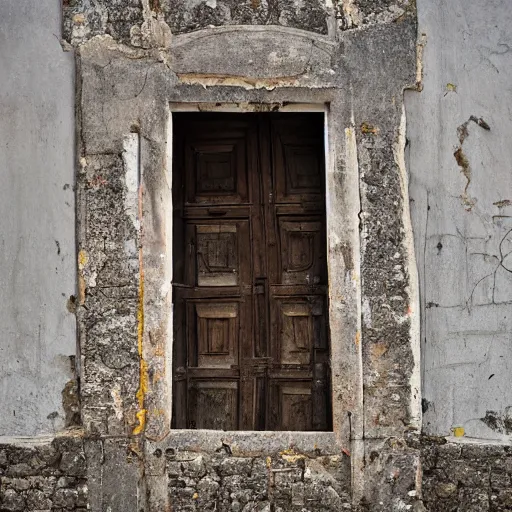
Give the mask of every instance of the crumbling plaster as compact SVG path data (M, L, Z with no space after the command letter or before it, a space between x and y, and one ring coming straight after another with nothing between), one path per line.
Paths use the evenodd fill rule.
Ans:
M418 398L417 301L403 159L404 135L403 90L416 82L415 11L414 2L326 1L213 2L185 2L177 18L173 3L155 0L131 1L65 1L63 50L75 49L77 68L77 193L78 279L76 301L80 349L80 386L82 430L67 433L84 441L73 453L86 461L90 509L134 510L197 509L207 498L222 510L338 510L352 505L372 510L397 510L420 505L420 451L405 440L405 432L419 429ZM333 433L239 433L170 431L171 361L171 251L170 126L172 104L189 104L279 107L289 103L327 105L328 152L327 187L334 420Z
M512 60L510 27L512 16L508 2L490 1L483 10L474 2L435 0L418 4L419 30L424 40L422 90L420 94L412 92L406 94L408 127L411 209L422 296L422 339L424 432L434 435L449 435L454 427L463 427L467 437L510 441L512 432L512 340L512 267L510 253L512 246L512 175L509 170L512 153L509 138L512 128L512 119L510 111Z
M367 29L326 34L278 26L225 26L170 37L160 11L144 12L140 33L144 34L142 46L121 44L106 34L80 40L71 28L71 41L77 45L80 85L78 202L80 291L78 312L82 353L82 417L86 431L100 435L144 434L161 454L173 448L177 433L169 432L171 324L169 270L172 266L170 235L171 203L168 128L172 103L273 105L273 109L288 103L328 105L329 160L327 187L329 244L330 320L332 351L334 433L329 435L347 478L352 464L353 497L357 502L374 491L364 484L365 471L386 472L381 466L365 467L365 452L373 442L392 463L396 456L399 479L419 473L418 454L399 443L391 449L380 443L390 437L400 438L407 429L419 429L417 369L412 325L417 315L410 246L406 234L403 171L400 154L403 150L403 88L415 86L415 12L405 11L403 18ZM153 463L151 444L145 444L148 506L158 509L167 503L168 466ZM272 449L261 444L262 434L253 433L250 437L257 453L272 458ZM207 453L215 433L204 433L193 449ZM418 495L404 495L397 507L416 501ZM192 484L187 494L190 506L196 492ZM138 174L138 195L133 193L134 174ZM83 19L71 16L80 31ZM193 433L180 434L183 445ZM403 487L419 484L415 476ZM306 435L296 433L293 445Z

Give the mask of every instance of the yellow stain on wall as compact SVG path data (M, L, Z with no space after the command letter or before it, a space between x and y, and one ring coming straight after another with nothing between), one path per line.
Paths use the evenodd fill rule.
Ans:
M146 420L146 410L144 407L144 401L145 395L148 389L148 373L147 364L143 357L143 344L144 322L144 308L143 304L144 294L144 284L142 268L140 270L139 301L137 313L137 318L138 324L137 328L138 332L138 352L140 360L140 365L139 388L136 394L139 407L139 411L136 415L139 423L133 431L134 436L144 431Z
M88 256L85 250L83 250L83 249L79 251L78 258L78 265L80 270L82 270L86 265L88 261Z
M454 436L457 437L462 437L465 435L465 431L464 427L453 427L452 430Z
M300 454L290 455L284 454L280 456L282 456L283 460L290 463L297 463L299 460L307 458L304 456L306 455Z
M143 357L143 345L144 323L144 277L142 261L142 249L139 252L139 270L140 274L139 291L139 299L137 311L137 327L138 349L138 353L140 361L140 365L139 388L136 394L139 410L136 416L139 422L133 431L134 436L141 433L145 430L147 412L144 406L145 396L149 387L149 380L147 364Z
M364 134L370 134L375 135L379 133L379 128L375 126L365 122L364 121L361 125L361 132Z
M85 304L86 290L86 283L84 277L80 275L78 279L78 290L79 302L80 306Z

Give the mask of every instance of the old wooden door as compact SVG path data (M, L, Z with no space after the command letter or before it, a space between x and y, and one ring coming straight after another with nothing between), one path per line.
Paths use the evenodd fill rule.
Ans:
M330 428L330 388L327 316L327 270L326 261L323 122L323 114L207 114L189 113L173 115L174 278L173 426L177 428L197 428L227 430L326 430Z

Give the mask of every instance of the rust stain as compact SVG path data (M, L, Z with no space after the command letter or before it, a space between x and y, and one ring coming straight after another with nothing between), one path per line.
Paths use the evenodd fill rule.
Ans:
M161 0L149 0L149 4L150 8L153 12L157 13L161 12L160 1Z
M83 305L85 304L86 290L86 285L84 277L80 274L78 281L78 291L79 305Z
M108 181L105 179L100 175L96 176L90 180L88 181L89 185L93 188L98 188L101 186L107 185Z
M155 371L152 380L154 385L163 380L164 378L164 374L160 371Z
M371 347L371 352L373 357L375 358L379 358L387 352L388 348L385 343L381 342L374 344Z
M251 0L251 5L253 9L255 9L259 8L261 4L261 0Z
M356 332L355 341L355 345L358 346L360 345L361 334L359 330Z
M361 132L364 134L368 134L377 135L379 132L379 128L375 126L365 122L361 124Z
M469 161L463 152L462 148L460 147L454 152L454 156L464 176L466 177L467 181L465 188L465 193L468 187L471 180L471 174L470 170Z

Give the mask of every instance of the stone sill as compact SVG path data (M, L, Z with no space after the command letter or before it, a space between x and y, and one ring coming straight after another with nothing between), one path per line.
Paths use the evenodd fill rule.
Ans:
M204 430L172 430L162 443L169 447L184 450L213 453L229 449L234 455L243 454L260 455L292 449L294 452L307 453L318 455L339 454L342 449L336 438L334 432L300 432L278 431L226 431Z

